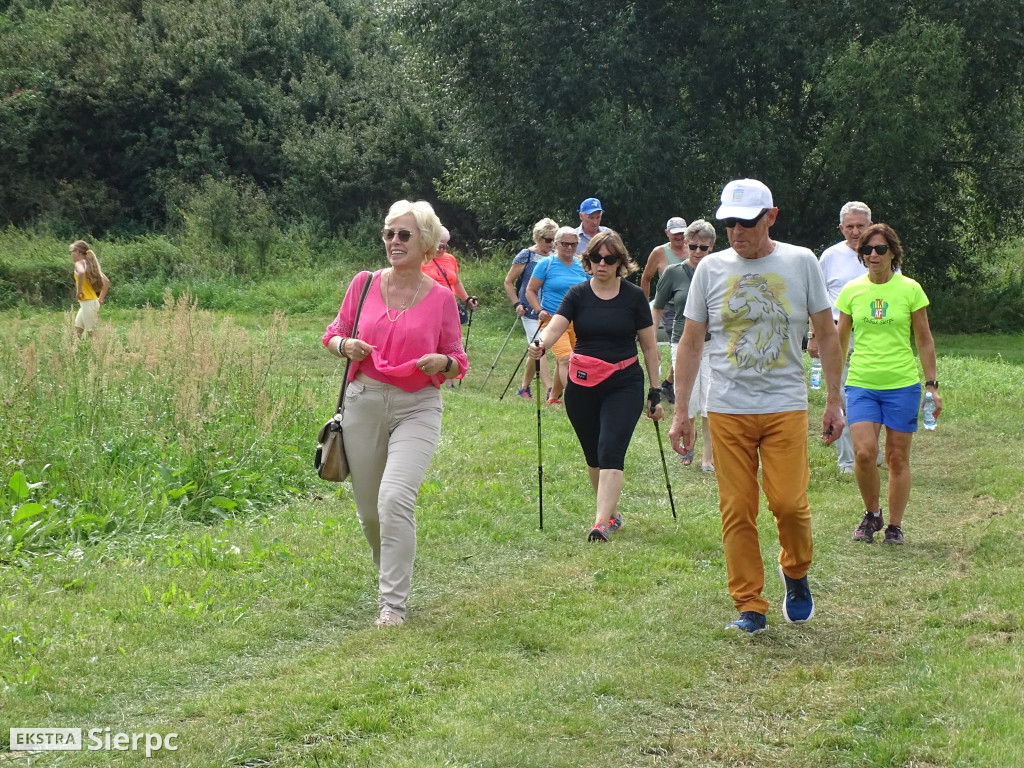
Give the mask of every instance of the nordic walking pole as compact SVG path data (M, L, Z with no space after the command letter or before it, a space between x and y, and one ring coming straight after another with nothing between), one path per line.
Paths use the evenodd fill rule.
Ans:
M511 328L504 342L498 352L490 369L486 375L480 390L483 391L489 378L493 371L502 353L517 325L519 321L519 317L515 317Z
M537 407L537 424L538 466L539 515L540 530L543 530L543 475L542 452L541 417L541 396L543 385L540 375L540 368L541 362L539 358L535 362L535 372L537 384L536 409Z
M509 389L518 372L519 368L523 363L528 353L529 345L524 352L510 378L503 392L499 397L499 401L501 401ZM532 344L536 339L539 334L541 329L539 327L533 338L529 343ZM539 365L537 375L539 376Z
M662 464L672 513L674 519L677 519L667 466L660 429L658 421L654 421Z
M474 311L469 306L469 300L476 301L477 299L474 295L467 298L467 309L469 316L466 335L462 350L468 355L468 345L471 329ZM461 386L463 379L460 377L458 386L461 388Z

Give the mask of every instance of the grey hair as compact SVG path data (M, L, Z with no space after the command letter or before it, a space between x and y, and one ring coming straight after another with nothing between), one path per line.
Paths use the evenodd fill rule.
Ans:
M704 219L699 219L692 222L686 229L684 234L687 239L694 238L706 238L710 240L713 245L718 237L716 231L713 225Z
M575 228L568 226L563 226L558 228L555 234L554 238L556 243L561 242L564 236L568 234L575 235L577 234Z
M868 222L872 222L872 215L871 210L865 203L858 201L851 201L844 204L841 209L839 215L839 220L840 226L843 222L843 217L848 214L858 212L866 214Z

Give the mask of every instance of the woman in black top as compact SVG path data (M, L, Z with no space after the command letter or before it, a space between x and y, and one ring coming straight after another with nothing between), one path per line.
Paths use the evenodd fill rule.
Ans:
M609 231L594 235L582 257L583 268L593 278L570 288L553 318L530 348L531 359L541 359L548 344L558 339L572 321L578 341L570 362L569 380L565 390L564 406L582 447L597 500L596 520L588 536L589 541L604 541L622 526L622 517L617 508L623 484L624 457L644 403L644 374L637 357L637 338L644 355L648 381L657 382L658 370L657 338L649 305L640 288L622 279L636 268L617 233ZM657 421L663 418L659 387L650 387L647 398L647 416Z

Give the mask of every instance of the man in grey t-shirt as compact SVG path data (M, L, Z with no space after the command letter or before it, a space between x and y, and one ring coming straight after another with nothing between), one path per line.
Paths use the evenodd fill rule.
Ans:
M827 390L822 436L826 443L834 442L844 427L839 390L842 366L837 334L831 319L831 306L815 256L810 250L772 240L769 231L778 214L769 188L757 180L743 179L726 184L716 216L726 227L731 248L705 257L696 268L685 308L686 324L678 347L676 377L677 399L686 403L698 372L706 331L710 331L711 380L707 405L719 490L728 586L740 618L726 626L754 634L767 628L765 613L770 603L762 596L764 577L756 521L759 503L758 465L762 473L762 487L776 521L780 543L779 568L784 585L783 616L793 624L811 619L815 605L806 579L813 555L811 516L806 492L809 476L807 445L807 398L801 347L809 316L815 325ZM684 455L694 443L694 432L682 409L676 409L670 433L674 450Z

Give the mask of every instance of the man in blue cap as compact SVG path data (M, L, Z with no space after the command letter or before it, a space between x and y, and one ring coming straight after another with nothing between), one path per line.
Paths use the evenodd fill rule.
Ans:
M603 213L601 202L596 198L587 198L580 204L579 215L581 222L581 226L577 227L576 232L579 240L576 251L577 255L583 254L591 238L600 232L606 231L609 229L600 225Z
M728 588L740 617L726 628L754 634L765 630L769 601L762 596L764 577L757 523L760 489L764 492L777 527L781 551L777 562L785 590L781 611L789 623L803 623L813 616L814 604L807 578L813 555L811 514L806 491L809 478L807 397L801 345L810 316L817 331L827 393L821 433L826 444L836 441L844 427L839 389L842 361L827 290L814 254L808 249L772 240L769 230L779 216L769 188L758 180L740 179L726 184L716 216L726 230L731 248L703 257L693 275L684 312L686 320L678 347L675 382L677 402L687 403L698 372L706 334L710 330L710 381L707 407L719 492ZM695 438L685 407L676 409L670 432L673 448L682 455L689 451Z

